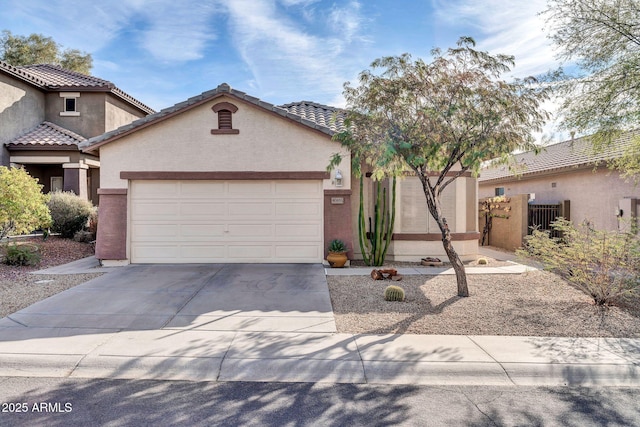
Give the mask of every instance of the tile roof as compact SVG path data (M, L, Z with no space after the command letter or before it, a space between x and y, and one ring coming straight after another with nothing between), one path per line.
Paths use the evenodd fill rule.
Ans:
M342 132L345 128L344 124L345 110L308 101L297 102L278 106L292 113L298 115L315 123L330 129L334 132Z
M49 122L45 121L40 124L33 129L11 141L6 144L9 148L17 148L29 146L39 146L43 147L52 146L79 146L77 145L87 139L71 131Z
M153 123L170 117L206 102L215 97L222 95L228 95L252 104L331 136L342 126L341 121L334 121L330 118L337 112L343 110L310 102L293 103L282 106L277 106L249 95L244 92L231 88L228 84L224 83L212 90L207 91L158 112L137 120L129 124L83 142L79 147L84 151L93 151L102 145Z
M34 64L36 65L20 66L15 68L22 70L40 80L49 88L107 88L111 89L115 87L113 83L96 77L79 73L64 69L60 66L49 64Z
M613 158L619 157L630 144L634 137L640 135L640 131L625 132L615 139L609 147L600 151L594 151L589 137L584 137L554 144L543 147L541 152L536 155L534 151L514 155L514 166L504 165L490 166L480 171L479 182L503 180L513 178L516 171L522 178L529 175L549 173L566 169L592 166Z
M154 113L154 110L118 88L112 82L92 76L86 75L65 69L57 65L47 64L40 64L24 66L13 66L0 60L0 71L4 72L34 85L41 89L49 91L71 90L100 91L109 92L119 97L125 101L135 106L148 114Z

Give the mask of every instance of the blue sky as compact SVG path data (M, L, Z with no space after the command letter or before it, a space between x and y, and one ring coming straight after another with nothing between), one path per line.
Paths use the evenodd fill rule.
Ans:
M342 86L345 81L355 82L359 72L365 69L378 57L406 53L429 60L432 47L448 48L462 35L473 36L479 49L516 56L516 66L511 74L520 77L542 73L558 65L544 29L544 21L537 13L545 8L545 0L350 0L100 0L0 0L0 30L6 29L17 35L42 34L51 37L65 48L75 48L91 53L94 60L93 75L114 82L121 89L157 110L170 106L226 82L235 88L275 104L304 100L339 106L343 105Z

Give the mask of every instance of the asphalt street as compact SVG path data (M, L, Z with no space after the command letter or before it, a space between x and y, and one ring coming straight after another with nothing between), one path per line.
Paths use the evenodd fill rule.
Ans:
M170 381L1 377L0 382L0 426L292 426L581 426L640 426L640 388L496 387L328 384L314 383L254 383L232 382L226 383Z

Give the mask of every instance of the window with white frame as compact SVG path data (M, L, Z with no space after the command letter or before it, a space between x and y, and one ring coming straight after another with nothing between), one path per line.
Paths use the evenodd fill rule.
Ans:
M80 92L61 92L60 96L63 100L63 109L60 113L61 116L78 116L81 114L78 110L78 99L80 96Z

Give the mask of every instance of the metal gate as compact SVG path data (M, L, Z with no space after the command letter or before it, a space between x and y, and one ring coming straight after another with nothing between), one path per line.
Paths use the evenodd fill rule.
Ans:
M559 233L552 229L551 223L559 217L563 217L562 208L562 204L528 204L528 234L531 234L534 229L550 231L553 237L559 237Z

